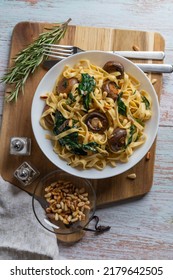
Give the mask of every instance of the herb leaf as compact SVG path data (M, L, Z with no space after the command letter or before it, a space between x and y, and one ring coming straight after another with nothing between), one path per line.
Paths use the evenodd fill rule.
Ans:
M66 100L66 104L70 105L71 104L76 101L76 99L72 93L70 92L68 95L68 99Z
M95 142L90 142L86 144L83 144L83 149L85 150L89 150L93 152L97 152L96 146L97 148L98 144Z
M150 109L150 103L146 97L144 96L142 96L142 102L146 103L145 104L146 110Z
M126 147L132 142L133 135L136 131L136 127L133 125L131 125L130 128L130 135L127 142Z
M67 145L73 153L80 155L87 155L87 150L89 150L93 152L97 152L96 146L97 148L98 144L95 142L90 142L86 144L83 144L79 143L78 134L78 132L74 132L70 134L69 134L58 140L60 144L60 145L64 146ZM55 114L55 125L53 131L54 134L57 135L66 130L70 129L69 125L68 124L68 120L60 113L62 112L57 111ZM64 127L63 128L63 129L60 128Z
M95 90L96 83L94 79L94 77L92 77L87 73L82 73L82 79L80 83L79 84L78 89L79 93L83 96L83 103L84 107L88 112L89 108L89 105L91 101L90 93Z
M118 113L122 115L127 116L127 108L125 104L124 103L121 98L123 94L123 92L120 92L117 99L118 111Z
M135 119L140 125L144 127L145 125L145 124L141 119L135 118Z
M53 129L53 133L56 135L57 135L63 131L60 131L59 129L63 124L66 120L66 118L64 118L64 117L61 113L60 111L56 111L55 116L55 124Z

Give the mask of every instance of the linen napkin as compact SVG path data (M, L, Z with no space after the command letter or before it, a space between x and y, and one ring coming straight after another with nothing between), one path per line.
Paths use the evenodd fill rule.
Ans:
M56 237L57 236L43 228L38 222L35 217L32 208L32 197L28 194L18 188L3 180L0 175L0 260L29 260L43 260L60 259L58 246ZM44 211L39 204L36 206L40 212L40 215L45 215Z

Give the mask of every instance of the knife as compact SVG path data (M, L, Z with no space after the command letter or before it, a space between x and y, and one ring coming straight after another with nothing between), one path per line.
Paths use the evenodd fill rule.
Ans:
M172 73L173 71L173 65L169 64L150 64L144 63L146 64L140 63L135 63L141 70L147 73ZM61 60L46 60L42 63L42 66L45 70L49 70L50 69Z

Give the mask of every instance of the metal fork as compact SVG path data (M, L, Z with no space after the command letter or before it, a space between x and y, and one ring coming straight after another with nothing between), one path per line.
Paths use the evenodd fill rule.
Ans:
M68 45L63 45L49 44L45 44L44 47L44 55L59 59L60 60L68 57L72 55L80 52L84 52L85 51L79 48L79 47ZM163 51L106 51L110 53L118 54L127 58L144 59L163 60L165 56L165 55Z

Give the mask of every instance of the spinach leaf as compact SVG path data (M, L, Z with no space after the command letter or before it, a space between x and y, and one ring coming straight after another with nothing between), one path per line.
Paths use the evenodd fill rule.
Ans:
M98 152L97 151L96 147L99 145L95 142L90 142L86 144L83 144L83 149L85 150L89 150L94 152Z
M94 79L94 77L92 77L87 73L82 73L81 76L82 74L82 79L80 83L79 84L78 89L79 93L83 96L83 103L84 107L88 112L89 108L89 105L91 101L90 93L95 90L96 83Z
M60 139L59 138L59 143L63 146L67 145L70 149L70 150L76 154L81 155L87 155L87 152L83 150L82 144L78 143L78 134L79 133L75 132L73 133L72 133Z
M127 108L125 104L124 103L121 98L123 94L123 92L120 92L117 99L118 111L118 113L122 115L127 116Z
M76 145L78 142L78 133L76 132L74 132L70 134L63 137L64 138L59 139L59 143L63 146L68 145L69 147L73 146L76 147Z
M56 135L58 135L58 134L63 131L60 131L59 129L63 124L66 120L60 111L56 111L55 114L55 124L53 129L53 133Z
M96 146L97 148L98 144L95 142L90 142L86 144L83 144L79 143L78 134L78 132L74 132L70 134L69 134L58 140L59 144L63 146L67 145L73 153L80 155L87 155L87 150L89 150L93 152L97 152ZM62 132L66 131L71 128L68 124L68 120L58 111L56 111L55 116L55 123L53 131L54 134L57 135L61 133Z
M84 107L88 112L89 108L89 105L91 101L91 97L89 93L88 94L83 96L83 103Z
M68 98L66 102L67 104L71 104L76 101L76 100L73 94L71 92L68 94Z
M85 144L81 144L77 142L72 142L72 140L70 144L69 142L70 145L69 145L71 149L75 154L82 155L87 155L87 150L89 150L93 152L97 152L96 146L97 148L98 144L96 142L92 142Z
M134 119L140 124L140 125L144 127L145 125L145 123L141 120L137 118Z
M68 145L68 146L73 153L80 155L87 155L87 150L89 150L93 152L97 152L96 146L97 148L98 144L95 142L91 142L86 144L82 144L78 142L78 134L79 133L75 132L64 137L59 140L59 143L64 146L64 145Z
M150 103L146 97L144 96L142 96L142 102L146 103L145 104L145 106L147 110L150 109Z
M131 125L130 128L130 133L126 146L127 147L132 141L133 134L136 132L136 127L133 125Z

